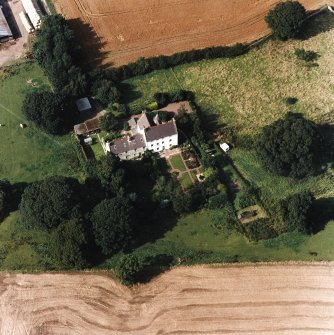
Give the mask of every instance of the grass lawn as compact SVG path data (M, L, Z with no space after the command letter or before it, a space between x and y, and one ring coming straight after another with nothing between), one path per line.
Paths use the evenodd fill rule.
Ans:
M152 246L163 251L166 246L175 245L176 248L186 248L199 251L210 251L217 255L221 254L232 257L238 254L238 261L273 261L296 260L334 260L334 249L332 245L332 241L334 237L334 221L329 222L324 230L312 236L307 236L297 233L284 234L277 238L269 240L257 242L248 242L244 236L235 231L218 230L212 226L212 221L213 211L203 210L198 212L181 217L177 224L171 231L167 232L163 238L155 242ZM318 256L311 256L308 252L317 252Z
M45 232L32 230L25 230L18 224L19 212L17 211L10 214L0 225L0 270L22 270L26 271L41 270L52 266L49 262L44 251L49 242L49 234ZM37 248L40 252L36 252Z
M33 63L28 63L24 64L11 66L11 74L0 74L0 123L5 124L0 130L0 150L2 159L0 161L0 179L6 178L12 182L29 182L47 177L53 175L75 176L80 177L80 170L76 153L70 135L61 137L53 136L48 135L36 128L24 118L21 112L21 107L23 99L26 93L38 89L50 89L47 79L37 65ZM25 123L29 126L24 129L20 128L19 123Z
M176 169L177 169L182 172L186 171L186 168L184 164L180 155L178 154L179 155L175 155L170 158L170 162L173 168Z
M278 176L267 172L262 166L254 151L238 148L230 151L229 154L240 171L247 179L261 189L261 192L273 198L280 198L282 199L293 194L311 190L317 198L325 198L334 197L334 185L333 187L334 173L330 168L327 172L320 175L302 180L295 180L290 178Z
M184 173L183 173L180 179L180 182L183 188L186 189L190 188L193 184L193 183L190 177L188 172Z
M104 156L105 156L105 154L101 144L97 135L91 135L91 136L93 140L93 144L91 145L90 146L93 152L95 157L97 160Z

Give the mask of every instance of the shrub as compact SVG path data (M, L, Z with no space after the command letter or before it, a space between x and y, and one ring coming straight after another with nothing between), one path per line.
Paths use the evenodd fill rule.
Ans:
M300 32L304 22L306 18L306 11L304 7L297 1L288 1L277 4L273 10L271 10L265 18L265 20L272 31L274 37L281 40L286 40L291 38L295 38Z
M245 234L249 240L258 241L264 239L270 239L276 237L277 235L271 223L268 219L260 219L253 221L244 225L243 226L243 227Z
M131 254L130 254L122 256L115 270L117 275L123 284L129 285L134 284L137 280L136 276L137 278L138 273L142 270L143 266L135 255Z
M224 208L224 207L228 201L226 192L221 192L216 195L212 196L208 199L207 206L210 209L220 209Z
M298 99L294 97L287 97L285 101L288 106L293 105L297 103Z
M302 48L303 49L296 49L295 52L296 57L301 60L308 62L311 62L317 59L318 58L318 54L316 52L312 51L306 51L306 50Z
M284 226L281 232L287 232L296 231L306 233L307 229L307 220L311 206L314 201L314 197L312 193L308 192L306 193L294 194L285 199L281 201L280 206L280 213L284 222Z

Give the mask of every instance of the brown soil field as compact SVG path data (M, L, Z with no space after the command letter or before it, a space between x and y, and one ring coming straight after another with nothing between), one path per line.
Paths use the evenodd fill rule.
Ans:
M129 288L122 286L104 273L0 274L0 333L4 335L37 334L85 335L132 334L144 335L163 334L236 334L307 335L334 334L334 263L303 263L299 264L268 264L223 266L219 267L200 266L176 268L158 277L149 283Z
M56 9L71 21L71 25L76 31L81 43L89 53L89 59L96 64L101 62L107 65L119 65L134 61L140 57L146 57L164 54L169 55L179 51L202 48L210 46L231 44L252 41L268 33L268 31L264 18L268 11L280 1L276 0L138 0L53 0ZM300 0L308 10L317 9L329 1L323 0Z

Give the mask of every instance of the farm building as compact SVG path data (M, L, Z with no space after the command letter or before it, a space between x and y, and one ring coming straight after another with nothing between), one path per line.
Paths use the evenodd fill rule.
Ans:
M168 122L162 123L160 124L157 119L155 120L156 124L151 125L144 111L140 117L133 116L128 122L131 131L131 136L126 136L120 139L117 139L111 142L106 142L105 147L106 151L118 156L121 160L131 159L139 157L143 154L145 150L150 150L156 152L161 152L170 148L178 145L178 132L174 118Z
M28 33L30 33L34 31L34 27L33 29L31 22L30 24L30 21L27 16L28 15L23 12L20 12L19 15L20 18L24 27Z
M37 29L40 27L42 18L44 16L42 11L37 2L37 0L21 0L22 2L23 7L31 22L34 28Z
M90 102L88 98L86 97L84 98L79 99L76 101L76 105L79 112L90 112L92 111L92 107Z
M6 19L1 6L0 7L0 42L4 42L9 40L13 38L13 35Z

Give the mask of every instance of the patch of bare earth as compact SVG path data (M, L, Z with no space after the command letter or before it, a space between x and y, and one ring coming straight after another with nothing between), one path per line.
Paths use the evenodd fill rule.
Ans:
M120 1L92 0L54 0L56 9L71 21L72 26L76 31L82 43L89 52L91 61L101 61L105 64L121 65L142 57L154 56L163 54L168 55L181 51L219 45L226 45L254 40L268 33L268 29L264 20L265 15L279 0L187 0L127 0ZM308 10L316 9L326 4L326 0L300 0Z
M0 334L44 334L78 334L82 335L129 334L244 334L307 335L334 334L334 263L329 263L241 265L216 267L180 267L162 275L146 285L140 285L131 289L122 286L103 273L15 274L1 274L0 299Z

